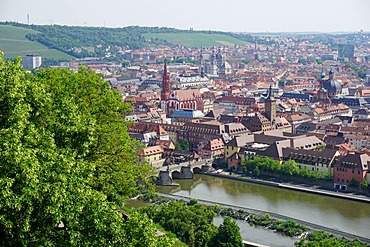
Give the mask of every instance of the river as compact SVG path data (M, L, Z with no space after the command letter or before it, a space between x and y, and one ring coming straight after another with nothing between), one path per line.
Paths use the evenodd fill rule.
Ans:
M339 230L360 236L369 238L370 220L370 204L324 196L262 185L238 181L229 179L196 174L193 180L176 180L175 182L179 184L179 187L169 187L157 186L159 192L172 194L217 202L221 203L230 204L276 213L320 225ZM254 238L242 237L248 240L258 242Z

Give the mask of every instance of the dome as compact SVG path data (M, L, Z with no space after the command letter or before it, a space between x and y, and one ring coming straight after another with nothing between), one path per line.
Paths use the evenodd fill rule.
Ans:
M342 89L342 87L341 83L336 80L332 78L333 79L329 79L323 82L323 88L324 88L329 92L336 93L340 93Z

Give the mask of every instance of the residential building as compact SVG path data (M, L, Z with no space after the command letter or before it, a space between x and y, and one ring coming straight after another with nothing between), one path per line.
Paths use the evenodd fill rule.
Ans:
M148 163L153 167L158 168L162 167L166 159L162 158L164 152L164 148L162 146L158 145L156 146L152 146L141 149L139 153L140 155L140 162L143 163Z
M334 180L334 188L340 189L344 189L344 190L348 189L349 184L353 178L359 185L365 178L366 180L366 175L368 171L368 168L370 164L370 157L366 154L362 154L356 153L358 154L349 154L343 157L336 160L333 166Z
M217 159L224 158L224 147L225 143L223 139L221 138L217 138L219 139L214 139L207 142L204 146L199 148L198 151L199 156L203 159Z
M335 157L339 156L339 152L337 150L329 149L325 149L321 151L314 150L298 149L294 149L289 147L282 149L283 153L283 160L286 161L291 160L295 161L300 169L307 168L308 171L317 171L321 173L327 173L331 172L333 163L335 159Z
M40 68L42 63L42 59L41 56L33 54L28 54L22 58L22 62L21 63L23 68L30 69L35 69Z

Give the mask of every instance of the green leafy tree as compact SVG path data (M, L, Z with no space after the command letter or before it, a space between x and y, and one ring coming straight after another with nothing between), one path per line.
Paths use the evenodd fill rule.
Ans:
M81 70L76 73L61 69L40 71L37 76L26 74L21 68L19 58L13 63L3 61L0 57L0 187L0 246L108 246L113 245L132 246L134 231L129 222L145 222L148 228L141 228L141 241L153 242L151 246L156 246L158 239L153 238L152 224L146 219L133 214L125 224L121 213L118 209L123 198L139 192L135 184L140 177L144 180L150 170L144 164L141 169L137 169L136 143L129 139L126 130L127 126L122 117L130 108L123 103L117 92L111 90L109 86L99 75L87 70Z
M213 224L213 219L215 215L214 211L212 209L200 204L196 204L188 206L182 201L177 202L172 200L171 202L160 207L149 207L141 209L141 211L147 213L149 217L153 219L154 222L159 224L167 230L175 234L179 239L190 247L207 246L207 244L214 235L217 229Z
M365 179L361 181L363 182L360 183L360 188L364 190L367 190L368 188L368 184L366 180Z
M301 169L300 168L299 174L300 176L305 177L309 177L310 176L310 172L308 170L306 166L304 167Z
M182 140L181 142L177 142L176 141L175 146L177 150L182 150L189 151L190 147L189 145L189 141L187 140Z
M253 171L253 175L257 177L260 175L260 171L258 167L256 166L254 170Z
M221 225L219 226L217 234L214 236L209 245L209 246L214 247L242 247L244 246L242 238L240 233L240 229L236 222L229 217L226 217Z
M299 173L299 169L298 166L295 161L291 160L288 160L283 166L283 173L286 175L292 176L297 174Z
M349 183L349 185L348 183L349 187L354 188L358 188L359 186L359 185L355 179L353 177L352 179Z
M173 242L164 236L156 236L157 232L156 228L154 226L152 221L147 217L143 214L139 214L138 212L133 212L127 219L123 224L124 234L127 242L129 242L129 246L135 247L139 247L146 246L153 247L172 246Z
M326 147L325 146L320 144L320 145L317 146L315 150L318 151L324 151L322 150Z

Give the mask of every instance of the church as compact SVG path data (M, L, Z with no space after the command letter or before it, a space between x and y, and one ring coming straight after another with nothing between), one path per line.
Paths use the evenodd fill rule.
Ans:
M342 92L342 87L341 83L337 80L335 78L334 71L332 68L329 72L329 77L326 81L325 78L326 76L324 71L322 71L321 75L320 88L317 93L317 101L323 102L330 103L332 99L336 96L340 95Z
M161 109L166 113L167 117L171 117L174 111L177 110L183 109L204 111L204 101L202 95L198 89L184 90L171 90L170 79L169 74L167 70L167 63L165 58L164 63L164 69L162 81L161 102Z
M221 53L221 49L219 48L217 53L215 53L215 49L211 49L213 50L209 56L209 60L206 61L206 60L203 54L203 48L201 48L201 51L199 57L199 69L201 77L205 77L203 76L208 75L211 77L217 77L221 79L225 79L226 78L226 74L230 74L231 67L227 62L225 58L225 55Z
M254 116L250 116L246 118L242 121L245 126L252 131L266 131L274 129L275 122L277 117L276 116L276 101L273 95L272 87L270 84L270 86L267 93L268 93L264 103L265 103L265 113L263 114L259 112L255 113Z

